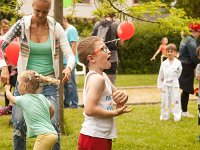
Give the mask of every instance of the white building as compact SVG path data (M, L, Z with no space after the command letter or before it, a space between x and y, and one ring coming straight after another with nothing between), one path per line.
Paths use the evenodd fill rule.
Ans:
M85 17L89 18L92 17L92 13L95 9L96 11L95 3L94 5L94 0L83 0L83 2L81 3L77 3L75 6L74 15L78 17ZM18 2L22 2L23 4L19 12L21 14L27 15L32 13L33 9L32 11L32 0L18 0ZM63 11L63 15L65 16L72 13L72 11L73 7L71 6L67 8L64 8ZM137 3L138 0L128 0L128 2L126 2L130 5L134 5L133 4ZM53 16L54 0L52 0L52 8L49 13L50 16Z

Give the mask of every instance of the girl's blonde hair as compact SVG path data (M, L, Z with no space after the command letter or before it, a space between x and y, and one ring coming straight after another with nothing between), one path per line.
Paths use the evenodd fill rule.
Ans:
M36 71L28 70L29 71L25 71L20 74L19 73L19 78L25 83L28 85L26 90L27 90L28 93L37 93L40 87L40 83L49 84L53 84L58 86L60 84L60 80L55 79L47 76L43 76L43 75L37 73Z

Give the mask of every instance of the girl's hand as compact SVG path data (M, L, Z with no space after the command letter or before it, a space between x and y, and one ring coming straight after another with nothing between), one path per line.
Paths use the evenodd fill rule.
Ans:
M154 55L151 59L151 61L155 60L155 59Z
M116 104L121 105L123 106L127 101L128 100L128 96L126 92L125 91L117 90L111 95L113 96L113 100L114 100Z
M10 91L11 85L6 84L4 88L5 88L5 91L8 90Z

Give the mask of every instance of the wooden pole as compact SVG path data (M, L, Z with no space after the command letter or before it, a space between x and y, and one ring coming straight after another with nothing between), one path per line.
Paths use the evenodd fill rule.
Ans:
M61 134L65 135L64 124L64 112L63 107L64 109L63 96L64 91L63 87L63 83L60 83L59 92L59 111L60 115L59 119L60 118L59 122ZM62 26L63 22L63 0L54 0L54 16L55 20L61 24ZM61 50L59 52L59 75L60 73L59 79L62 80L63 78L63 73L62 75L63 67L63 54Z

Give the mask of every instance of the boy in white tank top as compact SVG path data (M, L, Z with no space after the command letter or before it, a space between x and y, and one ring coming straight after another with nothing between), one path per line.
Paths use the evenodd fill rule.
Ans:
M111 67L110 56L111 58L111 53L108 48L104 44L102 39L96 36L92 36L85 39L81 41L78 45L78 51L79 61L85 65L89 70L85 79L84 89L83 93L84 113L85 120L82 126L80 133L78 145L79 150L85 149L106 150L112 150L112 139L116 138L117 134L115 122L115 118L114 117L131 111L131 109L128 109L126 103L128 99L128 95L123 91L117 89L110 81L107 75L103 71L104 69L108 69ZM116 109L113 108L113 103L116 103Z

